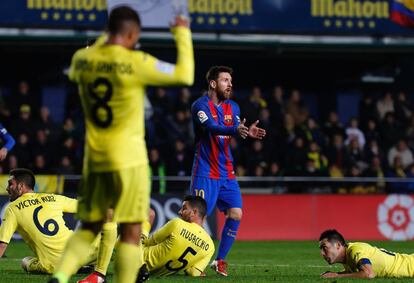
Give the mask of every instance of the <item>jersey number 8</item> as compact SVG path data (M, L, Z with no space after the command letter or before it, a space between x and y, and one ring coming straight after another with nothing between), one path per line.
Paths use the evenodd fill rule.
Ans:
M88 85L88 91L91 96L96 102L92 105L91 113L93 122L99 127L104 128L108 128L111 124L113 119L113 115L112 110L108 104L108 103L112 97L113 93L113 89L112 85L108 79L106 78L99 77L92 83Z

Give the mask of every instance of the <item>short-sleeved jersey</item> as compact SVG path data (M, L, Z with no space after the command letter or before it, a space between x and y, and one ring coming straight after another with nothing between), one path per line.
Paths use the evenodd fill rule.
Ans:
M235 177L233 166L233 159L230 147L230 138L237 133L237 127L240 123L240 109L236 102L229 100L224 101L219 105L215 105L209 97L205 95L196 100L193 104L191 109L195 135L196 148L192 171L192 176L202 177L206 177L214 179L234 179Z
M87 170L95 172L106 172L143 165L148 163L144 137L144 104L145 86L153 85L192 84L194 77L194 61L190 29L183 27L177 27L172 30L177 43L178 52L176 65L160 61L145 52L126 49L122 46L106 44L105 36L99 38L95 44L87 48L79 50L73 56L69 72L69 78L77 84L86 121L86 136L84 166Z
M151 237L144 241L144 260L151 274L162 276L173 274L182 270L188 274L195 276L204 271L214 253L214 244L211 238L201 226L195 223L189 223L179 218L175 218L167 223L160 229L153 233Z
M373 270L377 277L414 277L414 255L396 253L392 252L372 246L366 243L357 242L353 243L349 243L346 252L346 262L343 266L347 272L358 272L362 259L367 259L371 262Z
M0 241L8 244L13 234L17 230L38 258L43 267L51 271L57 263L62 253L68 238L72 235L72 231L68 229L63 218L63 212L75 213L77 209L77 200L60 195L37 193L26 193L9 204L6 209L0 228Z

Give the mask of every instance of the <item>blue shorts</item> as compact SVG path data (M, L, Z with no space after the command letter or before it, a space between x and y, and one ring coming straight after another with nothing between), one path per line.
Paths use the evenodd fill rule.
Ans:
M219 210L223 212L231 208L242 208L242 199L239 185L235 179L226 179L222 180L218 179L213 179L205 177L193 177L190 188L190 193L193 195L197 195L202 197L206 200L207 204L207 213L209 216L214 209L216 205Z

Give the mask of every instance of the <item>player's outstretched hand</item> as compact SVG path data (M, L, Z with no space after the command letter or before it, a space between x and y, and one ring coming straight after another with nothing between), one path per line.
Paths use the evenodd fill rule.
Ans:
M4 147L0 149L0 161L3 161L6 157L8 152L7 148Z
M338 273L329 271L327 271L325 272L320 275L322 279L323 278L336 278L338 277Z
M244 118L239 125L238 124L237 131L238 133L241 138L246 139L246 138L249 134L249 130L247 126L245 126L246 119Z
M257 125L259 122L259 120L257 120L249 127L248 132L249 137L257 139L262 139L266 136L266 132L264 129L257 127Z
M187 27L188 29L189 25L189 19L187 17L180 15L178 16L176 16L174 22L173 20L172 27L175 27L180 26Z

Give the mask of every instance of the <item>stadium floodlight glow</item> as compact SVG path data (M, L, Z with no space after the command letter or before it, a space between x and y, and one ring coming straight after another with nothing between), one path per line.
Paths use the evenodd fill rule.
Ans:
M388 76L383 76L368 74L366 74L361 77L361 81L365 83L390 83L388 84L394 83L395 80L394 77Z

